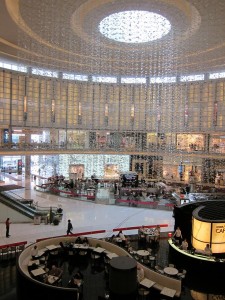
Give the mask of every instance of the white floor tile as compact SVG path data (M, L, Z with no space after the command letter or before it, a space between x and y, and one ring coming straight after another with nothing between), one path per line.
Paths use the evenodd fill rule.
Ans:
M71 219L75 233L82 232L100 230L107 230L104 234L93 235L93 237L102 237L111 236L113 233L113 229L145 225L168 224L168 227L162 228L161 232L173 231L174 227L174 220L172 216L172 211L127 207L112 205L97 204L90 202L79 200L61 197L37 191L34 190L34 183L23 176L10 176L2 177L6 184L16 184L24 186L24 189L13 190L13 192L22 197L28 199L33 199L39 206L48 207L61 205L63 209L63 218L58 226L41 224L39 225L34 225L33 222L28 224L11 224L10 233L11 234L10 238L5 238L5 223L0 223L0 245L22 241L27 241L29 244L35 242L39 238L56 236L66 234L67 223L68 219ZM136 234L137 230L124 231L125 234ZM105 198L106 192L100 194Z

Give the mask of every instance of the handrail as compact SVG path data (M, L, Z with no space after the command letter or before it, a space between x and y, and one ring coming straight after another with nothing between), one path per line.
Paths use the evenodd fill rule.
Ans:
M9 193L10 195L10 193L16 196L16 198L23 199L21 200L26 200L26 199L19 195L10 190L11 191L4 191L7 195Z
M70 237L84 236L88 235L97 234L104 233L107 231L105 230L97 230L95 231L90 231L75 233L71 234ZM44 238L37 239L36 242L37 242L49 239L50 238L64 237L60 235L61 236L57 236Z
M38 214L49 213L50 207L42 207L37 205L35 209L35 206L32 206L33 200L31 200L25 199L19 196L19 198L19 199L15 199L13 198L15 197L10 197L9 193L12 193L18 196L18 195L14 193L10 191L4 191L0 193L2 194L1 195L5 196L5 198L9 199L15 202L14 203L14 204L18 204L22 205L23 209L27 210L28 211L34 215ZM58 207L51 207L52 211L55 212L57 211ZM30 206L24 205L26 204L22 202L28 202L29 204L29 201L32 201L32 203L30 203ZM19 200L20 199L23 199L23 201ZM11 206L12 208L12 205Z
M11 207L11 208L16 210L21 213L27 217L32 219L34 216L34 211L29 209L31 208L18 201L16 201L12 199L8 198L7 196L2 193L0 193L0 199L2 203L3 203L7 206ZM13 200L13 202L11 201Z
M30 204L30 206L33 202L33 199L26 199L10 190L8 191L2 191L1 193L11 199L14 200L18 201L24 204ZM11 195L12 193L12 197Z
M136 230L140 229L140 226L134 226L132 227L125 227L115 228L114 227L113 232L119 231L130 230L138 229ZM164 227L168 227L168 224L157 224L157 225L141 226L143 229L143 227L146 228L155 228L156 226L160 226L160 228Z
M129 200L117 198L116 200L115 198L115 204L125 203L126 204L130 205L139 206L139 207L143 205L143 206L154 209L158 208L158 201L153 201ZM51 187L49 186L48 192L58 194L63 194L68 195L71 197L77 198L82 197L87 197L87 194L85 194L77 193L76 191L72 190L67 191L65 190L61 190L56 187ZM166 205L160 205L160 207L163 207L170 210L173 208L174 204L173 203L169 205L165 204ZM44 184L40 185L36 185L36 188L45 189L48 187L43 187L47 185L48 184Z
M0 245L0 249L5 248L7 248L15 246L20 246L28 244L27 243L27 241L22 241L24 242L9 243L11 244Z

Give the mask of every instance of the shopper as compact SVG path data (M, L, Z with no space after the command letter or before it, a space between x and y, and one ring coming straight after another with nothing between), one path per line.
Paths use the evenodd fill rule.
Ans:
M68 220L67 234L67 235L72 234L73 234L72 229L73 231L73 227L71 221L72 220Z
M181 245L182 241L182 234L180 228L181 227L177 227L176 229L173 238L174 236L175 240L177 240L180 245Z
M204 249L204 254L207 255L211 256L212 255L212 251L209 244L206 244L206 247Z
M181 246L182 250L188 250L188 243L186 239L186 237L182 242Z
M7 218L5 223L6 225L6 237L9 238L10 237L9 232L11 221L10 223L10 218Z

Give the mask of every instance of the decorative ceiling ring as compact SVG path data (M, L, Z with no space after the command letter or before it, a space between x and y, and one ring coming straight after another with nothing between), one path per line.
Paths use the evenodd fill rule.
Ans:
M210 42L203 45L200 44L194 49L190 47L184 47L185 51L182 52L179 44L184 45L183 41L186 40L187 46L189 37L196 38L199 34L198 30L201 25L200 31L204 28L208 19L208 11L201 5L198 6L196 1L196 8L185 0L143 0L139 1L129 0L125 1L98 0L80 1L75 10L71 9L68 13L67 27L72 27L71 14L83 10L81 17L83 21L76 30L88 33L88 24L94 25L92 20L95 19L96 26L90 29L91 33L90 38L86 41L84 36L78 38L84 42L81 51L71 51L73 48L62 48L53 40L49 40L40 35L38 31L31 29L39 29L31 26L33 17L32 11L34 8L30 5L31 13L29 17L30 24L26 22L26 18L20 19L21 15L14 16L17 11L20 15L19 4L26 4L26 0L6 0L5 5L12 8L11 18L15 21L19 28L18 22L24 21L23 25L27 26L24 32L31 37L30 43L37 43L36 52L28 48L19 48L15 45L20 60L33 61L42 65L49 65L66 71L66 69L80 72L93 73L123 74L125 75L129 73L145 75L148 74L150 67L159 69L159 72L167 71L165 63L169 64L170 73L172 73L172 67L177 68L182 68L186 72L189 66L197 67L196 70L205 69L202 55L211 54L206 58L205 62L217 62L221 61L221 53L215 56L215 51L222 52L225 45L223 37L219 40L215 38L215 43ZM170 38L165 37L161 40L150 43L145 43L142 48L140 44L136 47L128 47L116 42L107 43L107 39L101 36L98 30L99 21L110 13L124 9L125 4L132 8L140 7L150 11L150 2L155 11L159 12L170 20L172 27L179 31L172 30ZM125 62L126 54L128 62L132 58L133 64L129 71ZM91 55L84 51L86 46L93 50ZM205 23L201 24L201 18L197 8L202 14ZM68 3L75 3L72 1L65 1L66 8L68 8ZM74 39L77 43L76 34L73 30L74 34ZM34 15L34 20L36 17L36 26L38 23L38 18ZM55 22L49 13L50 21ZM46 49L41 52L42 46ZM56 55L51 54L53 49ZM204 41L208 41L206 35ZM198 65L201 60L202 65ZM208 67L212 69L214 65ZM141 69L144 65L145 70ZM214 55L213 59L209 58ZM203 14L206 10L207 14Z
M78 57L84 58L84 55L79 53L74 53L71 51L69 51L47 41L37 34L31 30L22 17L19 10L19 0L8 0L6 3L7 8L11 17L21 29L33 39L39 43L43 45L53 49L73 56ZM84 39L89 43L91 42L90 36L88 36L81 26L84 16L84 11L87 15L87 13L91 12L94 8L111 1L109 0L92 0L88 1L77 9L72 16L71 20L72 28L77 35ZM193 22L191 22L191 26L187 30L182 32L182 38L188 38L187 34L188 35L192 35L194 31L196 31L200 23L200 18L196 10L191 6L187 11L187 6L186 1L182 0L174 0L169 4L175 5L184 12L189 20L193 19ZM104 43L100 45L102 47L106 46ZM160 2L167 2L169 1L162 0ZM146 8L146 1L142 1L145 5ZM94 56L88 57L90 60ZM141 50L139 46L138 49ZM74 29L76 26L76 30ZM115 3L116 1L112 2Z
M88 0L77 9L73 14L71 18L71 27L75 34L88 43L95 43L95 40L90 36L94 35L99 37L101 42L101 48L107 47L105 48L117 49L127 51L143 51L143 49L151 50L152 42L141 44L128 46L117 42L111 42L99 35L99 23L106 17L111 14L128 10L143 10L160 14L161 15L169 20L172 26L171 34L172 34L173 43L178 43L189 38L191 36L198 30L201 23L201 18L196 8L186 1L184 0L166 0L150 1L143 1L139 2L131 0L124 5L121 1L99 0ZM175 10L177 19L177 12L180 12L179 27L174 18ZM172 29L176 26L176 30ZM182 29L178 28L182 26ZM159 39L158 43L160 43Z

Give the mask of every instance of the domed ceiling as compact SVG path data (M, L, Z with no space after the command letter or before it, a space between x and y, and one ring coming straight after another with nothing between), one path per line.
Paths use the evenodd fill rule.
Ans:
M221 71L225 69L225 1L216 0L102 0L2 0L0 4L0 56L7 60L32 66L83 74L142 76L161 76ZM115 23L100 22L111 15L131 11L138 11L155 13L167 22L160 25L157 20L151 27L150 20L141 16L129 15L130 23L126 21L123 13L121 20L116 19ZM143 34L156 34L165 24L171 24L168 30L161 38L145 40L138 39ZM121 32L126 42L113 38L118 36Z

